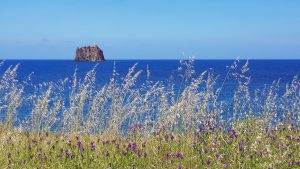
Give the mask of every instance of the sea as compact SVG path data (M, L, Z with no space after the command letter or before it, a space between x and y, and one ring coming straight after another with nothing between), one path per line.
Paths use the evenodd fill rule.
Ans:
M148 67L150 71L150 78L152 82L160 81L164 83L168 83L172 79L178 91L182 80L177 69L182 66L179 60L110 60L103 62L96 63L92 62L77 62L70 60L5 60L0 70L0 75L2 75L9 66L20 64L17 73L17 79L20 81L25 81L31 74L30 83L36 85L47 82L57 82L65 78L72 79L75 69L77 69L77 75L79 79L83 79L87 72L94 68L96 65L96 85L100 87L108 82L112 76L114 65L121 80L128 72L129 68L136 64L136 70L143 70L143 71L135 87L138 87L145 81ZM274 80L279 80L280 88L280 93L283 93L286 85L292 82L293 77L300 74L300 60L249 60L249 70L247 74L251 79L249 86L250 94L253 95L255 90L263 90L264 87L271 85ZM194 66L195 72L194 77L196 77L205 70L209 70L211 72L217 77L216 86L219 87L224 83L224 88L221 93L221 99L226 100L231 100L235 90L236 86L235 80L231 78L227 78L224 80L229 70L229 68L236 60L194 60ZM24 95L29 95L33 92L31 88L25 88ZM246 60L239 60L239 66L242 67ZM27 111L22 111L23 115L26 116Z

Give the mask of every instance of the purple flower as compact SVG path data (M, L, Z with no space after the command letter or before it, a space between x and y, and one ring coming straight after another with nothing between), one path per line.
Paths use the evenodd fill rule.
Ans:
M119 149L120 148L120 144L116 144L116 148Z
M70 155L70 154L69 150L66 150L65 153L68 158Z
M182 169L182 168L181 164L179 167L178 165L178 169Z
M228 161L227 163L226 161L224 164L223 162L224 167L228 167L229 165Z
M39 142L36 140L32 140L33 145L34 144L37 144Z
M134 142L132 145L133 150L136 150L137 144Z
M11 153L9 151L7 154L8 159L9 158L11 158Z
M173 137L172 133L170 137L173 142L174 139L174 135Z
M31 150L32 148L32 146L30 145L28 145L28 149Z
M76 136L76 139L79 140L80 138L80 136Z
M169 158L169 154L167 152L165 155L165 160L166 162Z
M48 141L47 144L50 145L51 143L51 141Z
M96 146L95 145L91 145L91 147L90 147L93 152L96 148Z
M183 154L179 153L176 153L176 157L182 159L183 158Z
M237 136L238 136L236 131L233 129L231 130L232 134L231 133L230 138L237 138Z
M169 140L169 136L167 135L165 135L165 141L168 141Z
M295 163L297 164L296 165L300 166L300 161L299 161Z
M38 148L39 151L43 151L42 150L41 146L40 148Z
M82 146L81 151L83 151L84 153L85 149L84 146L83 148Z
M147 153L145 151L144 153L144 158L148 157L147 156Z
M139 149L137 153L138 157L141 157L142 155L142 153Z
M212 163L211 162L210 160L207 160L206 163L208 166Z
M131 149L132 145L129 143L126 149L128 150Z
M82 143L80 141L75 144L79 147L81 147Z
M123 153L123 156L127 156L127 152L123 151L122 155Z

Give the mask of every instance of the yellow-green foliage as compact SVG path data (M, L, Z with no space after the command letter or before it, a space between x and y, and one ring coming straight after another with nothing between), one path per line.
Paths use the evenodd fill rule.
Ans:
M57 169L64 168L140 168L144 169L151 168L252 168L293 168L300 167L300 153L299 149L300 139L300 133L298 129L291 127L284 128L283 126L276 129L269 129L264 128L261 121L256 120L239 122L235 127L230 130L226 130L220 127L207 127L197 131L193 131L183 134L176 134L161 132L148 136L144 136L140 134L143 129L138 127L132 129L130 135L126 136L115 136L107 134L99 135L84 135L53 133L45 133L37 134L15 131L13 132L1 130L0 168L53 168Z

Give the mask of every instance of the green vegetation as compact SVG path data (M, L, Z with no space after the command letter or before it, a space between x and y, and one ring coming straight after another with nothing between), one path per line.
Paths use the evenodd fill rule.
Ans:
M1 168L54 168L58 169L69 168L159 168L295 168L300 167L300 133L298 128L288 127L289 128L280 127L276 129L268 130L262 127L262 121L252 121L239 123L236 128L226 132L222 128L212 127L183 134L168 134L163 131L150 136L141 136L140 133L143 129L136 125L129 136L115 136L107 134L100 135L48 133L35 134L26 132L8 132L2 129L0 134L1 138L0 162Z
M149 68L146 72L147 76L145 83L137 85L136 82L142 71L136 71L136 65L129 69L128 74L124 77L120 77L114 68L112 77L108 83L99 87L95 83L95 69L89 71L83 79L78 79L76 70L72 79L66 79L55 82L50 82L32 86L29 77L27 81L19 82L16 77L18 65L9 67L0 77L0 168L140 168L144 169L151 168L293 168L300 167L300 153L299 149L300 139L299 125L300 121L300 81L296 75L291 83L286 85L284 92L279 92L279 80L261 90L256 89L253 95L249 91L250 77L247 73L249 69L248 62L239 67L240 61L236 61L229 67L225 79L221 79L222 85L217 85L218 76L214 75L213 70L208 70L196 76L192 60L180 61L179 74L181 85L177 89L172 79L167 83L151 81ZM228 100L220 99L226 83L229 79L235 82L236 88L232 97ZM17 117L21 108L27 108L29 116L21 122ZM30 93L24 93L29 86L34 90Z

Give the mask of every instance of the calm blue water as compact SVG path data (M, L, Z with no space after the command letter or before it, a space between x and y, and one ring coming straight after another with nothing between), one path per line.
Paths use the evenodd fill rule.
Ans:
M26 79L29 74L33 72L32 81L33 84L38 84L43 82L56 81L66 78L72 78L75 68L78 67L78 74L79 78L83 78L85 74L95 66L95 63L89 62L81 62L54 60L6 60L0 71L1 75L5 71L7 67L11 65L20 64L17 78L21 81ZM96 69L97 73L97 77L96 81L98 86L108 82L111 77L114 62L115 62L117 70L121 77L127 74L129 68L136 63L138 63L137 70L144 70L139 82L142 82L146 75L146 68L148 64L151 72L151 79L154 81L162 81L167 82L172 74L175 78L175 82L178 86L180 80L177 75L178 74L177 69L179 65L179 60L118 60L114 61L108 61L100 63ZM270 85L275 80L281 79L282 93L285 86L285 84L290 82L294 75L300 74L300 60L250 60L250 69L249 73L251 77L250 92L253 93L254 89L261 89L266 85ZM233 62L233 60L197 60L195 63L195 69L198 74L208 69L212 68L216 75L219 75L218 85L222 84L227 72L226 66L230 66ZM235 88L234 81L229 78L225 84L225 87L222 93L222 99L231 99ZM25 94L30 94L31 90L26 88ZM243 64L245 61L241 61Z

